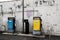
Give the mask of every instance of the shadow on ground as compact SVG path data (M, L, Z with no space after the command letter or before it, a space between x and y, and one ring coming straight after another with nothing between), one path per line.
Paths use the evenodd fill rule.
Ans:
M41 38L29 37L20 36L12 35L4 35L0 34L0 40L56 40L60 40L60 37L56 36L51 36L50 39L49 38L49 36L46 36L46 38Z

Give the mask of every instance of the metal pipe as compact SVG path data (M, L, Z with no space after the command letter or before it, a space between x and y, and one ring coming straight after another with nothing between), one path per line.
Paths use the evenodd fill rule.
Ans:
M4 6L0 5L1 7L1 13L3 17L3 7Z
M22 0L22 12L23 16L22 14L23 18L22 21L23 19L23 28L22 33L24 33L24 0Z

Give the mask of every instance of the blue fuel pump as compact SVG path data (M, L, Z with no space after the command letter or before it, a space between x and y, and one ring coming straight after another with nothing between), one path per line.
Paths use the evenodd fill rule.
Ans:
M8 32L15 32L15 18L13 17L9 17L8 20Z

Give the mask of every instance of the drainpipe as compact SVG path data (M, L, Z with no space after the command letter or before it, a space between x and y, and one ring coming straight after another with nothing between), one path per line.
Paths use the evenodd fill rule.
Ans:
M23 27L22 33L24 33L24 0L22 0L22 12L23 16L22 14L23 18L22 21L23 19L23 25L22 29Z

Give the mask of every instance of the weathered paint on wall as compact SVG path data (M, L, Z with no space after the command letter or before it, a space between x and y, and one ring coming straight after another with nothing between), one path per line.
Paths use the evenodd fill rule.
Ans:
M35 1L37 1L37 0L29 0L28 1L26 0L24 1L25 12L24 12L24 19L28 19L29 20L29 24L31 25L29 27L30 27L30 32L32 32L32 21L33 21L33 18L34 16L38 16L42 18L42 27L43 27L45 33L47 33L52 30L52 32L51 32L53 35L60 35L60 0L54 0L55 1L55 3L52 2L52 0L49 1L52 2L52 7L50 3L48 4L48 2L47 3L44 3L42 2L42 5L41 6L39 2L40 2L40 0L38 0L38 3L36 7ZM22 18L23 16L22 16L22 5L21 5L22 4L22 1L20 0L20 1L14 1L14 2L4 2L4 3L0 3L0 5L3 5L3 12L4 12L4 15L3 15L3 25L4 23L7 23L7 17L9 17L9 16L16 16L16 24L17 24L16 29L17 31L22 31ZM13 13L14 15L8 13L11 12L11 10L10 7L12 7ZM17 5L20 5L21 6L21 8L18 8ZM27 13L31 13L31 14L27 14ZM48 1L48 0L45 0L45 1ZM35 11L33 12L33 11ZM6 19L6 20L5 19ZM5 20L5 21L4 21Z

